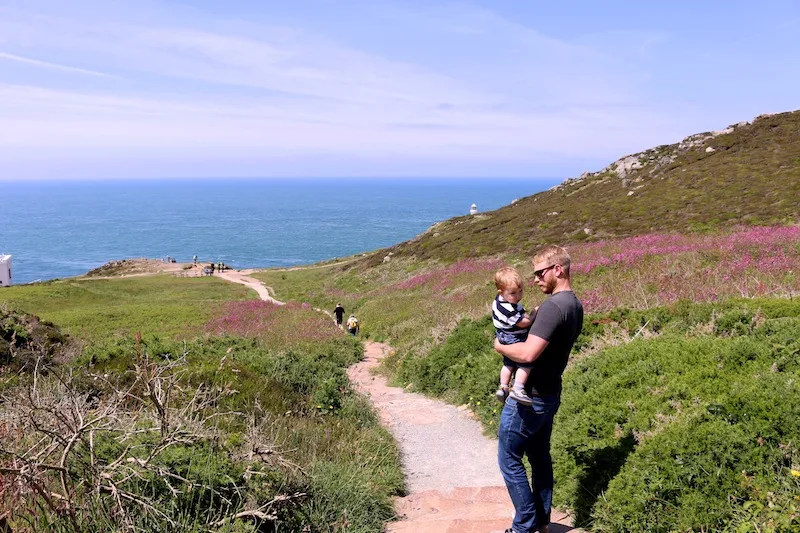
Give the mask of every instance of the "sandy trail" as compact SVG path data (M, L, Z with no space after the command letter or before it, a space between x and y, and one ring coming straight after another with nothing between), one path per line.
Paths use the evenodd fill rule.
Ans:
M224 271L215 273L214 275L221 278L234 283L238 283L246 286L256 291L261 299L278 305L284 305L284 303L276 299L271 296L267 287L260 281L247 275L250 271L242 271L226 270Z

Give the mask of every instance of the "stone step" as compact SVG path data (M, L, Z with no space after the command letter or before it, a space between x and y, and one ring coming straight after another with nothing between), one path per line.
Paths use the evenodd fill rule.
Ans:
M510 527L514 511L506 489L503 485L493 487L461 487L446 491L431 490L414 494L398 499L394 505L401 521L388 524L387 531L393 533L501 533ZM573 528L571 519L566 514L554 511L551 517L552 522L549 533L578 533L583 530Z

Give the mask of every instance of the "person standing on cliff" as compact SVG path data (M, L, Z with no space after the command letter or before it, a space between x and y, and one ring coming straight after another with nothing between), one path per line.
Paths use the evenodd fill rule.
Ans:
M335 308L333 311L335 318L336 325L341 329L342 328L343 318L345 311L341 303L337 303Z
M549 296L541 305L525 342L505 346L495 339L495 349L504 356L518 363L532 364L525 389L533 404L526 407L509 396L503 409L498 430L498 464L516 511L512 526L505 533L547 533L550 520L553 486L553 471L550 450L550 439L555 415L560 405L562 377L571 350L583 326L583 306L572 291L570 275L570 258L565 249L557 246L548 246L537 253L533 259L535 282L543 293ZM532 479L530 483L522 460L525 455L532 468Z

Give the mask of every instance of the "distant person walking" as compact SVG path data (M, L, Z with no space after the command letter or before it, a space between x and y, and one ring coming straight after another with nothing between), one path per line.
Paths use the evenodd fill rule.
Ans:
M193 258L193 266L197 266L197 255L194 255Z
M335 318L336 325L340 328L342 328L343 318L345 311L341 303L338 303L333 311Z
M360 329L360 325L358 320L355 316L351 314L347 321L346 326L348 331L351 335L356 336Z
M533 258L535 282L543 293L549 296L540 306L525 342L504 345L495 339L495 350L516 363L531 364L531 370L524 390L532 401L532 406L524 406L509 395L502 412L498 432L498 463L516 512L512 524L506 533L547 532L550 520L553 486L553 472L550 451L550 440L554 417L560 405L562 377L571 350L583 326L583 306L572 291L570 276L570 258L566 250L557 246L549 246L539 251ZM532 469L532 479L530 483L522 460L526 455Z

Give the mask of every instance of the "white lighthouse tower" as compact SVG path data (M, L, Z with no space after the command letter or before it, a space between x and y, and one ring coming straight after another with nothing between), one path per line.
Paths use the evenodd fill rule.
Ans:
M4 255L0 254L0 287L6 286L10 286L12 283L12 255Z
M478 208L476 204L474 203L473 203L470 208L469 213L470 215L474 215L478 213Z

